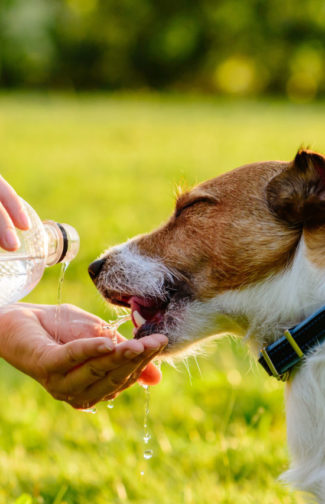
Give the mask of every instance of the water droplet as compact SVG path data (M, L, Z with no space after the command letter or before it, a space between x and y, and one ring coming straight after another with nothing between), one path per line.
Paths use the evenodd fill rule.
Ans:
M147 432L146 432L143 438L145 443L147 444L151 438L151 435Z
M114 408L114 404L113 401L115 400L111 399L113 400L109 400L107 404L107 408L109 409L113 409Z
M144 475L144 471L141 471L140 474L142 477Z
M103 327L105 328L114 329L118 329L121 325L131 320L131 315L128 313L116 317L118 318L114 320L109 320L109 322L108 324Z
M145 450L143 455L146 460L151 459L153 455L153 450L149 449L150 450Z
M96 414L97 411L96 408L86 408L84 409L79 410L83 412L85 413L94 414Z
M117 331L120 326L130 320L131 320L131 316L129 313L125 313L127 314L119 315L116 320L111 321L111 319L107 324L103 326L103 329L107 329L111 330L114 334L110 337L115 345L118 343L118 337Z

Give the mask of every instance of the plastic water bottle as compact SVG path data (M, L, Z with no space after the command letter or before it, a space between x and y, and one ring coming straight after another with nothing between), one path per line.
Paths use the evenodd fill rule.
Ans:
M42 277L45 267L49 266L62 262L68 263L78 254L80 241L78 233L73 227L67 224L62 224L51 221L41 221L37 214L29 204L23 201L27 213L30 219L31 227L26 231L16 230L21 244L17 251L9 252L0 247L0 306L15 302L21 299L29 293L38 283Z

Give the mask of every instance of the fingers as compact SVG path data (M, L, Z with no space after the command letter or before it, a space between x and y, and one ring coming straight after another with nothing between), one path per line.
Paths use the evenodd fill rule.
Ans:
M152 335L141 339L147 347L147 351L132 360L129 366L120 367L113 371L104 379L98 382L87 391L87 395L91 400L90 404L94 404L99 401L105 399L106 400L114 398L119 393L130 386L137 381L143 371L148 365L148 363L158 355L162 351L168 340L164 335ZM161 372L151 365L156 372L149 368L146 384L153 385L159 382L161 377Z
M0 176L0 246L10 251L16 250L20 245L14 226L18 227L20 229L25 230L30 227L30 222L21 200L11 186Z
M158 356L161 351L160 349L159 351L153 352L150 354L148 358L144 358L130 375L127 380L123 385L122 390L129 387L134 383L139 380L140 377L142 373L147 366L150 362L152 360L157 356ZM148 383L143 383L146 384Z
M150 347L146 348L142 342L134 340L126 341L116 347L113 352L102 357L90 360L80 367L71 371L65 378L64 383L64 388L70 392L74 390L78 392L83 391L91 385L100 379L104 378L109 373L113 372L113 378L115 377L116 383L114 383L115 389L120 384L119 380L123 380L124 384L124 377L128 377L138 365L136 358L143 359L152 351ZM158 341L155 350L159 348Z
M110 373L104 378L98 381L86 390L81 399L77 398L77 403L75 407L79 407L80 403L82 408L85 403L83 397L87 396L87 405L91 406L102 400L105 396L106 400L114 398L117 394L137 381L137 379L143 368L154 357L159 354L160 350L153 351L151 350L144 359L138 357L128 364L120 367Z
M154 364L150 363L143 369L138 379L138 382L144 385L156 385L161 381L162 375L161 371Z
M20 243L14 227L13 223L4 207L0 201L0 246L5 249L9 251L13 251L19 249Z
M57 345L51 344L47 346L47 354L44 358L46 361L46 368L47 374L55 373L57 375L66 373L89 359L101 356L110 352L113 351L115 344L108 338L97 338L95 339L86 339L76 340L63 345Z
M30 227L30 223L29 218L23 204L21 200L17 194L11 186L0 176L0 200L3 206L9 215L14 225L18 228L22 230L26 230Z
M69 392L70 394L74 392L78 393L82 392L92 384L104 378L107 374L115 369L126 367L130 367L129 375L134 365L128 355L130 354L130 350L124 345L123 347L118 349L116 347L115 351L100 358L92 359L84 363L84 365L72 370L63 378L61 386L63 392ZM145 349L141 343L138 347L137 354L141 354ZM135 350L132 350L132 357L135 352Z
M112 330L109 324L100 318L73 305L65 303L59 306L43 305L37 305L36 307L26 304L26 306L31 307L37 316L45 330L53 337L57 337L61 343L66 343L78 339L104 337L110 338L120 342L125 340L116 330Z
M105 396L113 397L120 391L129 386L137 380L143 370L148 364L152 358L159 354L166 343L167 337L160 335L146 337L139 340L128 340L116 346L112 352L100 357L94 358L89 360L82 365L77 365L79 355L74 354L72 359L68 359L67 364L75 363L74 368L64 375L54 375L46 386L56 398L65 400L73 406L77 408L83 408L87 405L92 405L101 400ZM54 367L58 368L57 361ZM88 340L79 340L85 342Z

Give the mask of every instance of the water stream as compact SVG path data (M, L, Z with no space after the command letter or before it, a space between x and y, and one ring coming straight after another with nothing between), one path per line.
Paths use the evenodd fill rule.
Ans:
M148 421L149 423L150 403L150 390L148 385L143 385L143 387L145 391L145 401L144 430L144 434L143 439L145 444L145 448L144 453L143 455L145 459L149 459L151 458L153 454L153 450L148 448L148 444L151 439L151 436Z
M143 458L146 460L150 460L153 455L153 451L150 445L151 435L149 427L150 401L150 390L148 385L143 385L143 387L145 394L144 420L143 429L143 437L144 445ZM69 261L61 264L60 274L58 282L57 303L55 313L55 339L58 343L60 341L59 330L61 319L61 311L63 284L66 271L69 265ZM119 314L115 320L109 320L108 324L103 326L103 329L110 329L113 333L112 339L115 344L118 344L117 333L118 328L123 324L131 320L131 315L127 312L120 315ZM85 413L96 414L96 408L94 407L87 408L79 410ZM111 409L114 408L114 399L107 401L107 408ZM142 470L140 475L144 475L144 471Z
M116 344L117 344L117 331L120 326L125 323L131 320L131 316L128 312L117 316L117 317L118 318L113 321L110 320L108 324L103 327L105 329L109 329L113 331L114 331L114 333L112 337L112 341ZM110 399L112 400L107 401L107 408L109 409L113 409L114 407L114 399Z
M150 403L150 390L148 385L143 385L145 393L145 399L144 418L143 435L144 447L143 458L146 460L150 460L153 455L153 451L150 445L151 435L149 425ZM140 473L142 477L144 474L144 469Z
M61 309L60 309L62 302L62 295L63 283L66 271L69 265L69 262L62 262L61 265L58 283L57 299L57 303L55 311L55 341L59 342L60 340L59 334L59 330L61 315Z

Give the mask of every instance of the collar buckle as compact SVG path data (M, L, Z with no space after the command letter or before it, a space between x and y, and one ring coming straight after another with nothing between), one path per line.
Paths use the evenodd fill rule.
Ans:
M282 381L283 382L288 380L290 373L291 372L287 371L281 374L278 372L267 351L267 347L264 347L261 351L262 356L263 356L272 376L274 376L278 381Z
M297 325L289 329L285 330L282 337L262 349L259 360L260 363L269 375L273 376L279 380L284 381L288 379L291 371L295 366L299 365L305 356L312 350L325 342L325 305Z

